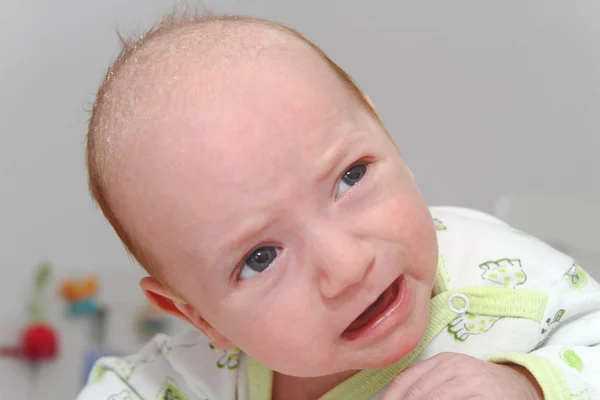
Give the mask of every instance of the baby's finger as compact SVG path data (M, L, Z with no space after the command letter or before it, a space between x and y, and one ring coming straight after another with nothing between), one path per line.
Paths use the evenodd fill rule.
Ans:
M473 387L463 380L449 379L440 384L428 386L428 391L422 395L415 397L406 397L401 400L411 400L415 399L424 400L483 400L483 397L480 396ZM486 397L486 400L490 400L493 397Z
M454 399L453 395L449 397L444 394L452 394L453 390L448 389L450 384L454 385L462 380L458 379L455 366L449 363L439 362L434 370L430 370L429 372L422 375L412 383L403 395L402 400L412 400L439 399ZM440 397L431 396L432 393ZM460 400L465 399L462 397L458 397Z
M436 356L408 368L391 381L386 390L382 400L401 400L405 398L406 393L410 390L414 383L418 381L421 378L427 375L439 365L440 359Z

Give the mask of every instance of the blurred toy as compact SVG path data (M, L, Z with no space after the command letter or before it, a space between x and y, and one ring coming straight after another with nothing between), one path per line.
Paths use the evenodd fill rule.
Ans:
M87 316L97 314L101 308L98 303L97 298L99 285L97 277L92 276L79 279L72 278L64 281L61 287L61 294L63 298L69 305L69 311L72 316Z
M145 341L149 340L158 333L167 333L169 326L169 321L166 315L159 310L153 305L148 302L147 303L139 314L137 320L136 326L137 328L137 334L141 341Z
M43 298L42 300L43 289L46 285L51 275L51 268L49 264L41 264L38 268L35 277L34 290L32 300L30 304L31 323L26 328L23 332L18 347L6 348L0 348L0 356L8 356L23 359L31 362L48 361L54 359L58 353L58 342L57 333L49 323L45 321L43 309Z
M60 294L62 298L67 304L68 314L74 318L82 318L81 322L89 326L89 344L83 355L84 359L83 363L84 365L81 385L85 385L94 365L100 358L112 356L119 356L122 354L108 347L106 341L106 333L109 310L106 306L100 304L98 299L100 286L98 278L92 275L81 277L73 277L63 280L60 289Z

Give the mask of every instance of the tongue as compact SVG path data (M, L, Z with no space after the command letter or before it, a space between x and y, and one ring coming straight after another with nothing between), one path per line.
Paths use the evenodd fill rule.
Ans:
M381 313L387 306L387 301L384 301L385 297L385 292L372 304L355 320L348 327L345 332L352 332L361 328L369 323L373 319Z

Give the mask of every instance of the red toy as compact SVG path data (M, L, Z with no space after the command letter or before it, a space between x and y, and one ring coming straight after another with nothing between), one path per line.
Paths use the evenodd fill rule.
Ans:
M48 282L51 272L51 267L47 264L42 264L38 269L36 274L33 298L30 306L31 318L31 322L22 333L21 340L19 346L10 348L4 347L0 347L0 356L6 356L18 358L31 362L49 361L54 359L58 353L58 340L56 332L51 325L44 321L42 292L44 287Z

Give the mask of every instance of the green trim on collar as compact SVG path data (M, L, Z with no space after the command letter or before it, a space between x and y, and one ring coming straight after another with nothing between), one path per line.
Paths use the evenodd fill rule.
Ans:
M273 377L273 372L250 357L246 357L246 361L248 377L249 395L250 400L271 400L272 395Z
M434 295L437 295L446 291L447 291L451 282L451 279L448 272L443 255L440 252L438 255L438 262L436 274L436 278L434 284L433 291Z

